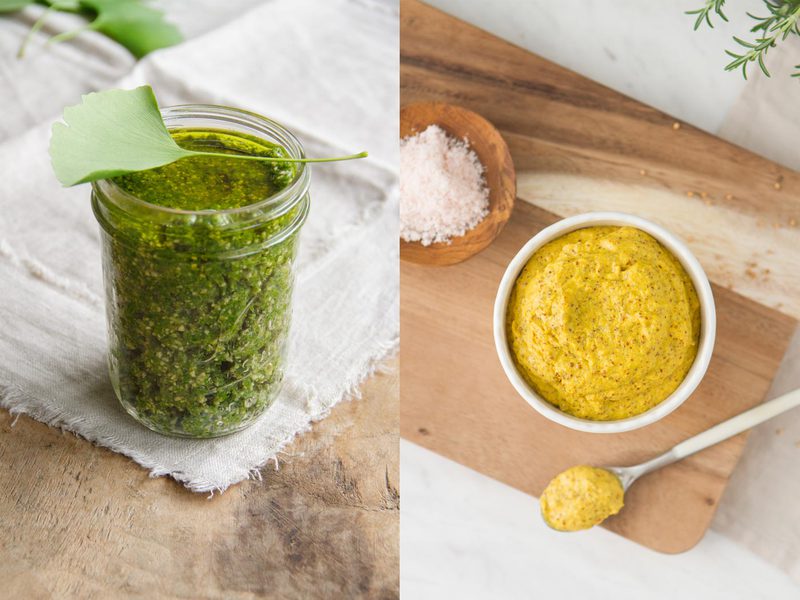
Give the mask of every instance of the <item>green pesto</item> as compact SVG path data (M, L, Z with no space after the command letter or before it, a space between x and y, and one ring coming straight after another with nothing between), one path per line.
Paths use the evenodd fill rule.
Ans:
M213 156L200 156L183 159L155 169L115 177L114 181L124 190L145 201L165 207L187 210L217 210L243 207L268 197L289 185L295 174L295 165L291 163L225 159ZM274 157L289 157L288 153L281 147L253 137L230 132L187 129L172 131L173 139L184 149L229 154L256 155Z
M191 437L213 437L237 431L249 424L272 403L283 379L286 341L289 327L297 230L276 242L274 238L296 220L306 200L296 203L284 215L268 215L268 209L248 209L247 217L213 210L247 207L273 195L293 182L297 167L290 163L273 163L205 156L184 159L158 169L121 176L112 180L123 190L144 201L169 208L210 212L139 218L121 210L95 189L95 211L103 227L104 261L112 381L122 405L139 421L158 432ZM285 149L255 138L232 132L184 129L171 132L178 143L186 148L287 157Z

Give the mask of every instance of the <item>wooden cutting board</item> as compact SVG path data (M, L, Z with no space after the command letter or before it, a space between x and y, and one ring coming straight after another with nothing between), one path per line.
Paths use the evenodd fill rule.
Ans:
M500 130L509 145L517 169L518 197L540 206L520 202L501 236L486 250L463 264L447 267L401 266L401 433L403 437L537 497L552 476L573 464L630 464L656 455L683 439L762 401L796 328L800 310L800 175L691 127L418 2L403 0L401 4L401 103L436 100L460 104L485 116ZM541 417L518 396L503 374L493 346L490 315L497 286L507 263L529 238L559 217L599 209L633 211L662 224L686 239L713 281L718 314L717 346L707 375L695 394L679 409L659 423L637 431L615 435L595 435L571 431ZM673 553L688 550L702 538L745 444L744 434L640 480L629 492L623 512L605 524L609 529L656 550Z

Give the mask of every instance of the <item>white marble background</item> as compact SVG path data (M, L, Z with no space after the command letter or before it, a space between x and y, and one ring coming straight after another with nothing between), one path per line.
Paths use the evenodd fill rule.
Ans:
M473 598L642 598L765 599L776 600L800 598L800 584L775 565L796 565L800 540L796 540L794 556L776 556L769 549L769 536L758 536L747 516L755 510L753 488L768 500L764 510L779 513L787 507L775 507L773 501L793 502L785 492L788 485L770 464L770 457L782 452L784 464L797 465L786 477L799 482L800 453L793 464L788 451L779 446L794 433L800 434L800 419L793 415L780 424L768 423L751 436L745 456L723 501L713 528L695 549L675 557L657 554L602 529L571 535L556 534L542 525L534 498L405 441L401 442L403 505L401 528L401 589L404 597L419 599L450 597ZM431 4L540 55L694 125L800 171L800 157L795 145L800 136L800 81L787 78L792 65L800 63L800 40L794 40L784 51L776 50L768 63L774 76L769 80L752 69L749 82L722 69L728 60L722 49L734 47L730 36L744 34L750 25L744 11L764 13L762 0L731 0L726 11L731 23L718 23L713 30L692 31L692 20L682 12L701 5L703 0L644 2L637 0L493 0L427 0ZM800 340L795 340L794 350L773 389L773 395L800 385ZM775 436L776 427L786 427L786 436Z

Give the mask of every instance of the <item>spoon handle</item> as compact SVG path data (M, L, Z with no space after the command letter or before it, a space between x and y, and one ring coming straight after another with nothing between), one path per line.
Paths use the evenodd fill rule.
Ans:
M655 469L687 457L708 447L723 441L791 409L800 406L800 388L754 407L714 426L678 444L667 452L641 465L641 470L637 473L637 477Z

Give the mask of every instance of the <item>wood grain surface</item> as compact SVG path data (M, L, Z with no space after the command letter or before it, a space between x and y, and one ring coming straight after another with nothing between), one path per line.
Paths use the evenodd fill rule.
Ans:
M704 133L413 0L401 0L401 104L424 101L453 102L482 114L503 133L516 166L518 196L549 211L518 201L508 225L491 246L465 263L448 268L401 264L401 432L402 436L535 496L553 475L573 464L631 464L665 450L677 442L763 400L800 316L800 229L800 175ZM680 235L699 258L713 282L718 311L717 344L709 371L700 387L683 406L660 423L637 431L607 437L570 431L543 418L519 397L505 378L494 351L491 329L492 303L505 266L522 245L541 228L562 216L599 209L628 211L652 219ZM627 508L605 526L633 540L663 552L683 552L702 538L744 445L744 434L636 482L626 499Z
M687 241L712 280L800 320L800 174L719 139L414 0L401 0L401 105L426 101L454 103L483 115L501 132L511 151L517 178L517 196L561 216L602 209L632 212L660 223Z
M129 459L23 416L12 426L13 416L0 412L0 598L35 600L49 598L105 599L122 597L243 599L264 598L399 598L399 518L397 420L398 380L396 372L373 377L363 386L363 399L340 404L309 433L298 438L280 457L280 469L265 468L262 481L246 481L213 498L190 492L168 477L149 478L147 472Z
M455 237L448 242L439 242L424 246L417 242L400 241L401 259L420 264L441 265L458 264L486 248L500 233L510 217L516 195L514 166L507 145L497 130L485 119L476 113L455 105L435 102L425 102L403 106L400 115L400 137L404 138L421 132L431 125L437 125L450 135L458 139L467 140L471 150L475 152L484 168L484 176L489 192L489 213L478 225L461 236Z

